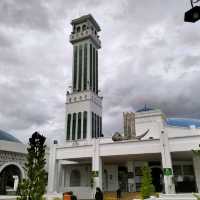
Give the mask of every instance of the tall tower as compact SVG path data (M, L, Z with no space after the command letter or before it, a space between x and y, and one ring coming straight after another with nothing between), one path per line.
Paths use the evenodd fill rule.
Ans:
M98 51L101 47L101 42L99 38L98 32L101 30L98 24L91 14L72 20L71 24L73 28L70 37L70 41L73 46L73 53L72 88L72 92L67 92L66 105L66 140L80 140L92 138L97 138L102 136L102 98L98 94Z

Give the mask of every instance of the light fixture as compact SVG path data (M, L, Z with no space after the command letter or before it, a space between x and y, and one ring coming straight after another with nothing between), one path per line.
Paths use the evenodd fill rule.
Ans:
M194 6L194 3L196 3L200 1L200 0L195 0L197 1L190 0L191 2L191 4L192 8L185 13L184 20L186 22L191 22L193 23L199 20L200 18L200 6Z

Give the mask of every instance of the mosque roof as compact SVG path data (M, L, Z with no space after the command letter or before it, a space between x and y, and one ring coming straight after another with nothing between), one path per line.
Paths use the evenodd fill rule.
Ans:
M0 130L0 142L2 140L12 142L21 143L20 140L19 140L15 137L8 133L2 130Z
M200 128L200 120L198 119L181 118L180 118L167 118L166 123L167 121L167 125L173 126L184 127L193 127L191 126L198 128Z

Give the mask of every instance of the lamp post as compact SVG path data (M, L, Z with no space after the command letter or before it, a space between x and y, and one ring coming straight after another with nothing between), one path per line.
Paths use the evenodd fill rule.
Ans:
M186 12L185 11L184 21L187 22L191 22L193 23L199 20L200 18L200 6L194 6L194 4L195 4L200 1L200 0L195 0L197 1L191 0L190 0L192 8Z

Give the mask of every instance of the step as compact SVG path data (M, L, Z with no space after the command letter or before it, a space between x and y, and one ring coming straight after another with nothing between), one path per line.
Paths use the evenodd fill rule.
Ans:
M196 200L196 199L193 195L192 193L183 193L179 194L160 194L160 199L167 200Z

